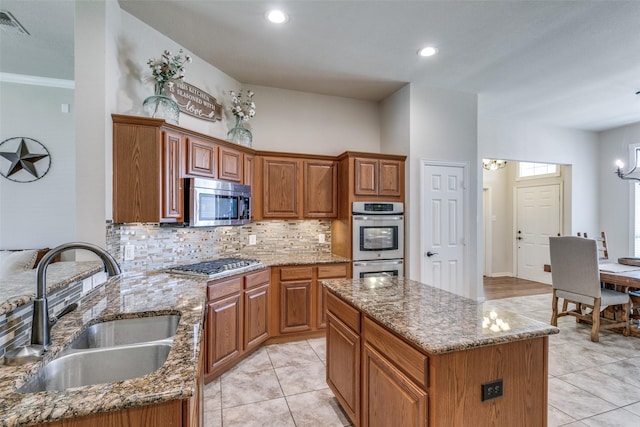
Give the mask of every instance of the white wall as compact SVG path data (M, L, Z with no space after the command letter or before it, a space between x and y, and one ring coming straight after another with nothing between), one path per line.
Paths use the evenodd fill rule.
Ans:
M599 151L600 201L598 205L600 220L600 230L607 232L607 243L610 259L633 256L633 219L632 215L634 203L633 188L632 181L622 181L614 173L616 168L615 161L620 158L627 165L623 170L628 171L632 166L634 161L629 152L629 146L640 144L640 122L632 125L626 126L600 133L599 138Z
M406 192L408 203L408 249L408 277L413 280L420 280L420 265L421 261L420 240L422 231L420 227L420 192L423 187L420 181L420 167L421 159L467 163L467 175L469 182L466 183L465 246L464 296L477 299L483 284L476 279L480 275L476 253L477 245L478 211L477 192L480 173L477 160L477 96L474 94L430 88L427 82L411 83L410 90L410 156L407 163L409 170L409 184Z
M483 188L488 188L490 192L490 211L493 219L489 217L491 232L488 236L492 250L490 271L486 272L496 276L512 275L513 271L513 261L512 252L513 248L512 235L513 201L513 184L516 166L516 162L507 162L507 166L503 169L492 171L483 170Z
M68 89L12 83L0 82L0 141L21 136L32 138L40 142L49 150L51 157L51 164L49 172L39 180L27 183L19 183L0 177L0 249L14 249L48 247L53 247L72 239L75 234L75 155L73 142L75 139L73 89ZM61 113L61 104L71 104L71 113Z

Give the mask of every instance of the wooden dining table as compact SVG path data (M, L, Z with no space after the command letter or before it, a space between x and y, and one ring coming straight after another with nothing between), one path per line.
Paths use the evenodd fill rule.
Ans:
M632 302L632 317L636 319L640 322L640 267L631 266L615 263L603 264L600 267L600 278L601 282L607 285L612 286L617 290L623 292L629 292ZM632 325L631 330L631 335L640 337L640 325Z

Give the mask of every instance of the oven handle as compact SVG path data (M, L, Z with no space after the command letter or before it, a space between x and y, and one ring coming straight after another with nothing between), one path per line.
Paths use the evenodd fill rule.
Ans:
M353 262L353 266L372 266L383 264L398 265L403 264L403 260L382 260L378 261L371 261L369 262L365 261L361 261Z
M366 216L354 215L352 220L365 220L363 221L370 220L403 220L403 216L394 216L384 215Z

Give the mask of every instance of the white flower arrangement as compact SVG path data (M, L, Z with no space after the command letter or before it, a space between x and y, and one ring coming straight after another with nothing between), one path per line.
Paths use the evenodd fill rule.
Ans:
M232 105L231 105L230 109L233 115L237 118L242 120L246 122L251 118L255 116L255 110L256 106L252 99L254 94L251 90L247 90L245 99L243 96L243 90L240 90L238 94L234 91L230 91Z
M152 75L157 89L165 86L172 87L175 80L183 79L185 74L184 67L186 62L192 63L192 58L188 55L183 55L183 51L181 48L177 55L172 55L170 51L165 50L160 59L149 59L147 63L152 70Z

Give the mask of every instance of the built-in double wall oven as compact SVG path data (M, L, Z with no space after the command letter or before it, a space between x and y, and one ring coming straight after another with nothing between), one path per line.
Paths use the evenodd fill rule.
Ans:
M375 276L404 276L404 205L400 202L375 202L353 202L352 209L352 225L353 233L352 240L353 278L363 278Z

